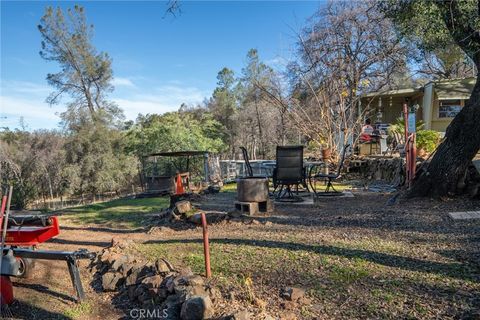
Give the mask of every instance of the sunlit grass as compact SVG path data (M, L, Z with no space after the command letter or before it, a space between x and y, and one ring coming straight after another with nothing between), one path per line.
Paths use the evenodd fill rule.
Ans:
M119 228L133 228L142 226L142 222L145 214L158 212L163 208L167 207L170 200L166 197L160 197L158 198L132 199L121 199L79 207L69 209L62 217L63 221L74 224L87 225L93 224Z

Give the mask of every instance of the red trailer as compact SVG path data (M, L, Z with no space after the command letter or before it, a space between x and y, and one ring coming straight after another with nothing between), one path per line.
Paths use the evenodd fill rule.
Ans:
M38 245L56 236L60 233L58 218L56 216L40 215L20 215L12 216L4 215L7 204L5 195L2 200L2 206L0 212L0 226L3 231L0 235L2 243L2 247L0 251L0 304L10 304L13 300L13 289L10 281L10 277L25 277L32 267L34 259L53 260L61 260L66 261L78 301L84 299L84 293L77 264L78 264L78 259L93 258L94 254L82 249L74 252L54 251L45 251L36 249Z

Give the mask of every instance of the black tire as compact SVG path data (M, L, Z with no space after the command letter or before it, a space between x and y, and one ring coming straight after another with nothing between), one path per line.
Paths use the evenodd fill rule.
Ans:
M35 265L35 261L33 259L17 257L16 259L20 262L19 271L17 274L17 277L26 278L31 278L33 274L33 269Z

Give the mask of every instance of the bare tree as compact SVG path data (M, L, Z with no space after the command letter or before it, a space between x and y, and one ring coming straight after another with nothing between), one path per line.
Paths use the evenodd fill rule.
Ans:
M332 2L325 8L320 9L311 19L302 32L298 35L298 61L288 64L288 74L292 87L290 96L281 95L282 90L274 86L262 86L268 98L289 115L289 120L305 137L319 145L328 144L335 152L358 129L364 114L370 111L369 104L359 107L361 93L386 89L396 75L406 71L405 48L397 37L391 22L378 11L375 2Z

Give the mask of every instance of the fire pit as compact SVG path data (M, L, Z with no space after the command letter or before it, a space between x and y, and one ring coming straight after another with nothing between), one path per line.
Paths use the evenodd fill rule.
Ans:
M263 202L268 201L269 190L268 187L268 179L261 177L245 177L237 179L237 200L241 202Z
M269 198L269 187L268 178L264 177L254 177L249 161L247 152L245 148L241 147L247 168L248 176L237 179L237 200L235 203L236 210L243 214L253 215L259 213L266 213L272 210L272 204Z

